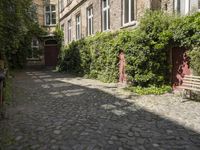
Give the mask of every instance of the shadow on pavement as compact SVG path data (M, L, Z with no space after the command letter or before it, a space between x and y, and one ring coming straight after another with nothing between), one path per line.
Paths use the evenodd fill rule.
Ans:
M0 122L0 144L2 149L35 149L48 150L52 149L63 150L73 149L78 150L123 150L136 149L141 150L146 149L150 150L161 149L167 150L180 149L196 150L200 149L200 134L184 127L175 122L143 109L133 103L128 102L102 91L55 80L55 79L64 77L64 74L51 73L48 71L29 71L25 72L19 72L16 76L14 96L15 100L9 110L10 119Z

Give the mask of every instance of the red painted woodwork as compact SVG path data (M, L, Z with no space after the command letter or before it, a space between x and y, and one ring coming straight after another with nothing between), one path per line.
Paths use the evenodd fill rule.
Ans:
M125 54L122 52L120 52L119 57L119 82L121 83L125 83L126 84L127 80L126 76L127 78L125 71L125 64L126 66L125 58Z
M189 62L189 58L186 53L186 49L182 48L173 48L172 53L172 61L173 65L172 74L172 79L173 89L176 90L179 88L177 87L181 85L183 81L183 77L186 75L190 75L191 74Z
M58 59L59 51L58 47L55 45L46 45L45 48L45 65L48 66L56 66L57 64Z

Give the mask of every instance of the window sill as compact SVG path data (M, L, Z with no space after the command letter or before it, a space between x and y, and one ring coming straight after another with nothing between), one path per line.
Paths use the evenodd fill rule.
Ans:
M128 27L136 26L137 25L137 21L134 21L126 24L122 24L124 25L119 29L129 28Z
M56 24L52 24L54 25L44 25L44 27L56 27Z
M112 30L108 29L106 30L101 31L103 32L110 32Z

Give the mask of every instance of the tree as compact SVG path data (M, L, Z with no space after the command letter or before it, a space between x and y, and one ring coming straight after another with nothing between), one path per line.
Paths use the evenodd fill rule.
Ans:
M14 68L23 67L26 61L27 51L30 48L31 44L31 37L34 35L39 36L39 34L41 30L39 27L38 23L36 21L36 9L34 9L32 0L1 0L0 3L0 59L7 60L9 67Z

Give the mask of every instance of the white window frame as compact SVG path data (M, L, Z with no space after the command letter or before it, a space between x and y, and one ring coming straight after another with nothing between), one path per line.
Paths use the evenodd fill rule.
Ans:
M131 25L136 23L136 13L135 15L136 11L135 8L136 10L137 0L127 0L130 2L128 2L129 4L129 13L128 11L129 15L128 21L129 22L125 23L125 0L123 0L123 26L126 26ZM131 20L132 11L135 11L134 12L134 20ZM132 2L133 1L134 1L134 10L132 10L131 6Z
M56 21L54 25L52 22L52 15L54 12L57 16L56 12L56 5L52 4L51 4L44 6L44 11L45 17L44 15L45 19L45 26L55 26L57 22L57 20L55 17ZM50 19L50 24L47 24L46 16L49 12L50 17L49 15ZM52 11L52 6L54 6L55 8L55 10ZM46 7L49 6L49 11L46 10Z
M180 12L178 12L178 0L175 0L175 10L176 12L182 14L180 15L185 15L189 13L190 11L190 0L184 0L180 0ZM181 3L184 1L185 5L184 12L184 14L181 13Z
M200 12L200 0L198 0L197 4L198 2L197 6L198 4L198 9Z
M68 37L67 35L68 42L69 44L72 40L72 20L70 20L72 19L68 20L67 25L67 33Z
M38 57L34 57L33 54L34 54L33 50L35 49L39 50L39 43L38 39L34 38L33 38L31 42L31 57L28 57L29 60L34 59L40 58ZM36 41L36 45L33 44L34 42L33 43L34 39Z
M87 8L87 35L91 35L94 34L93 20L93 7L91 6ZM91 21L91 29L89 25L90 24Z
M76 16L76 40L82 39L81 38L81 16L82 15L78 14Z
M102 0L102 29L103 31L107 31L110 30L110 23L109 25L110 19L110 15L109 10L110 12L109 0ZM104 16L104 12L106 12L106 27L104 27L104 18L105 20ZM106 7L104 7L104 1L106 1Z

